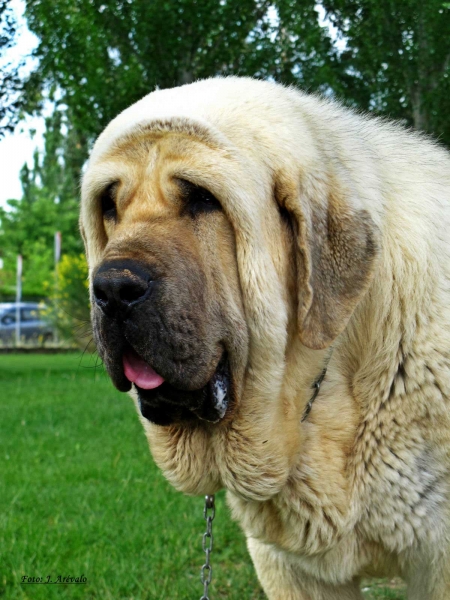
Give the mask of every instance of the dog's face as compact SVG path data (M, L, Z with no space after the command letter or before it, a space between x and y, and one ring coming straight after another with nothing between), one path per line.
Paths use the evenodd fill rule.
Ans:
M280 87L256 81L230 79L202 82L174 90L153 93L115 119L97 141L83 180L81 222L90 270L92 321L97 348L116 387L124 392L135 388L142 417L166 431L172 441L151 444L163 469L179 473L170 478L181 489L197 491L216 488L222 473L211 486L197 484L202 469L193 461L210 450L205 437L213 431L242 430L240 446L224 437L223 443L242 463L256 477L254 436L263 438L285 409L272 409L280 400L286 368L300 348L325 349L343 329L370 282L376 250L376 230L369 215L352 196L350 187L336 175L336 162L328 163L305 124L286 110L289 92ZM275 479L287 476L282 445L263 448L273 458ZM181 438L190 446L190 454L180 449ZM261 471L261 480L268 482L267 465ZM222 451L208 461L220 470L217 457ZM196 432L197 438L183 437L183 431ZM297 343L294 355L288 348Z
M214 158L214 151L200 142L182 138L181 134L165 135L148 133L120 144L95 167L95 173L101 173L103 182L91 202L93 225L101 246L92 274L92 320L95 339L101 356L114 383L119 390L128 391L133 383L138 393L142 415L160 426L182 421L202 420L216 422L222 419L235 401L237 381L247 362L248 335L237 266L235 234L223 206L223 190L201 163Z

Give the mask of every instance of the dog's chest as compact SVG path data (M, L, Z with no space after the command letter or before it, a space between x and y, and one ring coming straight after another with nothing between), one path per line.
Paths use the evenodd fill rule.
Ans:
M280 549L307 556L325 552L333 548L346 536L351 532L356 520L343 478L337 482L337 473L332 480L321 479L319 466L302 465L290 478L282 490L270 500L260 502L246 500L230 492L228 498L233 515L241 524L247 535L269 544L274 544Z
M337 567L342 578L355 576L365 572L386 572L386 558L397 555L421 541L438 542L436 536L444 529L437 522L444 524L446 491L449 484L442 458L436 455L436 449L430 449L419 423L412 419L408 427L400 430L394 426L384 426L381 438L379 428L366 433L366 441L354 450L364 463L353 460L342 469L345 459L341 463L335 458L333 471L330 461L305 461L299 465L281 492L266 502L248 501L230 493L228 497L234 517L241 523L246 535L284 551L304 569L330 582L336 579Z

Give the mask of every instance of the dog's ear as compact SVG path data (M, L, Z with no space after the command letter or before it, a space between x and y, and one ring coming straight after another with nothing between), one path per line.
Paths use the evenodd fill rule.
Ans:
M344 190L334 181L332 186L324 176L307 175L296 178L278 174L274 190L279 204L288 214L294 229L298 293L298 322L300 338L303 344L312 349L325 348L344 330L355 308L367 289L372 278L377 252L377 228L366 210L356 208L348 190Z

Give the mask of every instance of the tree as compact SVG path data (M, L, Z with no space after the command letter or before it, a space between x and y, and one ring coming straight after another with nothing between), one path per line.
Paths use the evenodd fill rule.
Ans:
M46 119L45 145L43 154L35 153L32 169L26 163L21 172L23 195L22 200L8 200L9 210L0 209L0 252L5 264L0 283L0 295L11 296L14 290L15 263L17 254L22 254L24 261L24 273L23 290L24 296L34 297L44 295L53 280L54 263L53 248L55 231L62 231L63 251L71 255L79 254L83 248L78 232L78 177L86 155L86 149L79 140L76 132L68 124L63 113L56 109L52 116Z
M320 27L314 5L310 0L281 0L277 3L264 0L113 0L28 0L26 12L29 28L41 39L35 54L40 59L39 68L32 77L33 89L38 79L43 87L54 85L61 90L63 100L70 109L73 126L91 140L119 112L154 89L171 87L209 76L235 74L277 78L290 83L301 82L314 89L332 85L332 70L326 56L334 51L325 29Z
M21 104L20 92L22 88L18 70L18 66L7 62L6 53L13 46L16 40L17 26L14 16L7 0L0 0L0 59L2 66L0 70L0 139L3 137L6 131L11 131L14 127Z
M344 96L358 106L379 112L404 121L418 129L433 133L450 145L450 4L437 0L391 0L381 3L376 0L323 0L323 5L331 22L337 29L339 36L345 40L346 46L340 57L342 72L340 79Z
M171 87L207 76L235 74L269 78L342 97L353 105L392 116L438 136L450 145L450 54L447 46L450 35L450 4L441 0L389 0L381 3L373 0L268 0L58 0L27 0L26 14L30 28L41 39L35 54L40 60L39 68L31 77L26 88L26 96L35 97L38 89L55 86L61 91L75 129L89 141L120 111L156 87ZM317 10L320 5L346 46L342 52L338 51L327 27L321 26Z

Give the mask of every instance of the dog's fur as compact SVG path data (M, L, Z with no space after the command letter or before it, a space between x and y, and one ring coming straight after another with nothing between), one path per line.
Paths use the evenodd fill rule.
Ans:
M189 287L189 270L176 266L184 259L202 274L197 284L203 304L192 317L195 326L214 324L229 353L235 400L217 425L198 420L159 427L141 418L155 460L174 487L189 494L210 494L225 486L232 513L241 524L262 586L270 600L360 600L360 577L400 574L407 582L409 600L446 600L450 599L450 161L448 153L429 140L393 124L357 114L338 105L272 83L236 78L204 80L178 89L155 91L119 115L98 138L83 181L81 219L91 275L105 258L132 254L171 266L180 274L178 294ZM181 217L173 178L185 178L210 190L222 204L223 212L194 222ZM110 181L121 183L117 225L102 222L98 196ZM327 374L308 418L301 422L314 383L329 359Z

